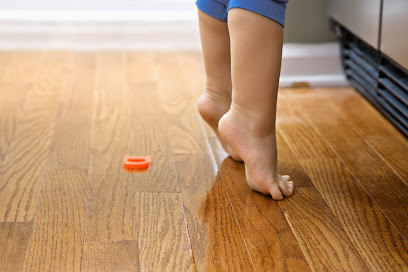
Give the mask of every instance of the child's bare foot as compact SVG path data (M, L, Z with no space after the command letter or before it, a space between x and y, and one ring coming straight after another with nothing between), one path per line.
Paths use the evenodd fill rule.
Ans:
M199 112L202 117L210 126L214 131L224 149L234 160L238 161L242 161L242 160L235 151L226 144L224 140L221 136L218 130L218 123L221 117L229 110L231 102L231 96L224 96L215 92L205 90L199 99L197 105Z
M268 129L270 120L263 120L257 117L251 116L241 109L239 109L233 104L228 112L220 119L218 128L221 135L227 144L235 150L238 155L242 158L245 163L246 176L248 184L252 189L267 195L271 195L274 200L282 200L284 196L288 196L292 195L294 188L294 184L287 175L282 176L277 173L277 162L276 137L274 129Z

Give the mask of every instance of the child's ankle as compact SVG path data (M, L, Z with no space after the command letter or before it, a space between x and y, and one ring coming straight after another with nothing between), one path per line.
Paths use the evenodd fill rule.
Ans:
M268 115L264 113L250 110L247 110L246 108L236 104L236 103L232 102L231 107L231 114L233 115L242 122L246 123L250 132L254 135L264 136L275 135L275 115Z

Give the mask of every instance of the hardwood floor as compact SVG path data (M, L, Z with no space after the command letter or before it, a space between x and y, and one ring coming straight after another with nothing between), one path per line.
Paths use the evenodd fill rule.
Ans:
M295 195L279 202L251 190L246 183L243 164L233 161L222 149L214 133L199 117L194 105L204 85L203 64L199 53L193 52L0 52L0 271L312 271L408 271L408 140L352 88L281 89L278 98L277 140L280 173L291 175L296 184ZM124 171L122 161L125 155L151 155L152 161L148 171Z

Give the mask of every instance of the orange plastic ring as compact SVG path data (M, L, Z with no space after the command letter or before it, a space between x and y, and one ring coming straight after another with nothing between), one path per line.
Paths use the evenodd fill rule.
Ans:
M148 168L150 164L150 156L125 156L124 161L124 167L130 169L141 169Z

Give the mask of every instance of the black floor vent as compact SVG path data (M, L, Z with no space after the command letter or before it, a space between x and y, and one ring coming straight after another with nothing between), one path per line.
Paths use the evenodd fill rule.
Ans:
M357 37L341 26L335 23L335 31L340 42L343 67L347 78L353 86L379 110L404 134L408 137L408 71L400 67L387 57Z
M342 48L342 58L343 66L346 76L352 85L371 102L378 107L379 105L376 98L377 84L379 72L380 57L377 51L366 44L343 28L340 37Z
M384 114L391 119L397 127L407 135L408 135L408 71L406 71L395 64L384 55L381 60L378 87L379 100L384 107Z

